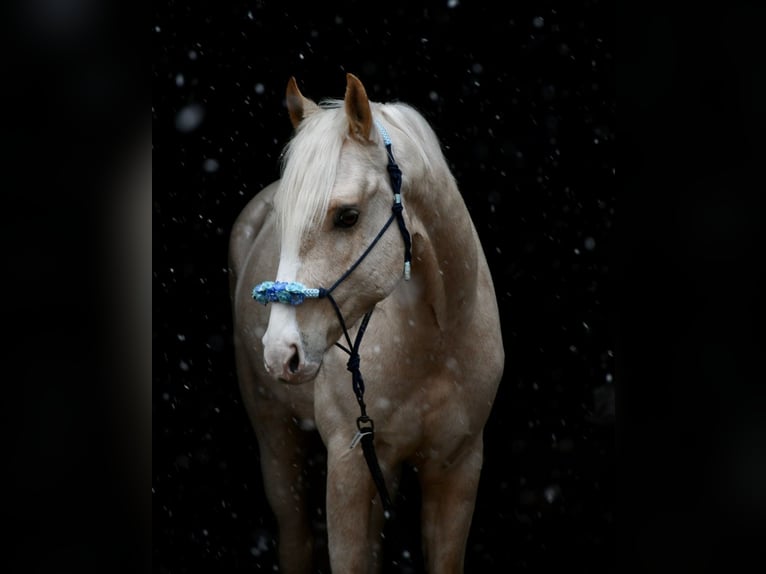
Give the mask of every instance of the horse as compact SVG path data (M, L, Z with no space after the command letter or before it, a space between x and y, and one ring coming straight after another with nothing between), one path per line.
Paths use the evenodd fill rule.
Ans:
M284 574L311 572L316 551L305 481L307 435L317 430L326 455L325 511L327 552L333 573L381 572L384 528L395 516L395 501L402 470L407 464L417 478L423 563L429 573L462 573L483 461L483 434L503 373L505 358L494 282L477 231L432 126L416 108L404 102L371 102L359 77L347 73L344 98L315 101L302 95L294 76L289 79L284 99L293 131L281 155L280 177L256 193L235 219L229 239L229 265L235 363L239 389L257 439L265 495L276 519L279 568Z

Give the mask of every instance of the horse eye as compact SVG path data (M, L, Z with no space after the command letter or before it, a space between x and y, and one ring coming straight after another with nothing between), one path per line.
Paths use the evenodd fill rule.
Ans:
M355 225L359 216L359 211L353 208L344 208L337 211L336 212L334 220L335 227L345 228L349 228Z

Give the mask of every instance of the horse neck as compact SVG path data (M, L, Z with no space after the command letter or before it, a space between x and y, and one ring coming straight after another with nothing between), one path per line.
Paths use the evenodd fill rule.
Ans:
M413 275L423 283L422 295L432 307L441 329L460 328L473 313L476 300L479 263L482 256L479 250L478 239L467 208L450 173L446 171L433 177L428 186L412 193L408 206L412 211L410 216L414 226L413 251Z

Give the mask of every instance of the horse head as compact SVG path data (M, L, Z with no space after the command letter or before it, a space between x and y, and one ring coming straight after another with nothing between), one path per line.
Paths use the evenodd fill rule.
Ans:
M272 306L267 329L263 337L265 367L270 374L288 383L303 383L315 378L328 349L340 339L366 313L393 291L403 275L402 252L408 258L409 240L398 187L401 180L391 174L399 170L391 155L389 135L376 114L378 104L371 104L362 83L349 73L344 99L324 101L318 104L303 96L293 77L288 83L285 100L295 132L285 151L280 182L273 202L280 228L281 250L276 280L278 284L298 284L310 288L316 298L301 299L301 305L277 304Z

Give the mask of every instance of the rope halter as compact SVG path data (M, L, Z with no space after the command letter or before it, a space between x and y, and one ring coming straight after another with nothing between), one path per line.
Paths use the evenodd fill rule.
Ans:
M349 355L347 367L352 376L352 386L359 405L361 413L357 420L357 432L352 441L350 448L361 442L365 458L382 500L387 518L392 516L393 508L374 449L374 422L367 414L364 399L364 383L360 369L359 347L374 307L364 315L353 343L340 309L332 293L358 266L370 252L395 219L404 242L404 268L403 273L405 280L411 279L411 237L404 220L401 193L402 173L393 156L391 139L384 126L376 119L375 123L383 139L388 159L387 168L394 197L391 215L377 235L357 260L328 288L310 288L298 282L265 281L255 286L251 296L257 301L265 305L271 302L287 304L295 306L302 304L306 299L328 299L334 308L348 346L337 343L335 344Z

